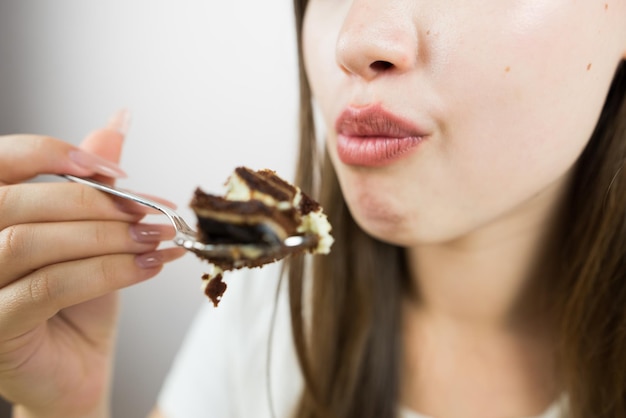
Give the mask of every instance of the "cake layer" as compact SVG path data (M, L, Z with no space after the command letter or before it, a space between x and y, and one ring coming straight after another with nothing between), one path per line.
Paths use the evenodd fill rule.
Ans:
M270 206L259 200L235 201L226 198L205 193L200 189L196 189L191 205L198 219L199 240L204 243L276 243L277 239L282 241L288 236L297 234L297 230L300 223L293 208L281 210L274 206ZM267 230L273 232L273 236L267 236Z
M238 167L226 182L227 191L224 197L206 193L198 188L190 204L198 219L198 240L205 244L228 244L232 246L228 254L219 256L196 253L213 265L213 273L203 275L205 291L216 307L226 288L222 272L245 267L258 267L297 253L309 252L316 254L327 254L334 240L330 234L331 227L320 205L297 188L279 177L272 170L263 170L255 171L245 167ZM294 236L305 236L309 239L306 247L291 247L283 244L285 239Z

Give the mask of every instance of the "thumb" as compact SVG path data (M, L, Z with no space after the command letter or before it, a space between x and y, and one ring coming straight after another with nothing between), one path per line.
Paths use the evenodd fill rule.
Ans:
M80 148L91 153L96 154L103 158L115 163L119 163L122 151L122 147L129 125L130 118L129 113L126 108L115 113L111 118L106 127L91 132L81 143Z
M90 154L94 154L114 163L119 163L121 157L124 140L129 126L130 120L129 112L125 109L117 112L112 116L106 127L94 131L85 137L79 147L83 150L89 152L84 156L88 159Z

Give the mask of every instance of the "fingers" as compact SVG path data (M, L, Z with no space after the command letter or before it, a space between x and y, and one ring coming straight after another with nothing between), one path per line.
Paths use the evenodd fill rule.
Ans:
M69 222L34 224L21 224L7 228L0 232L0 265L4 267L0 279L0 288L47 265L93 257L108 254L141 254L155 250L161 241L172 239L175 234L173 227L165 225L133 224L112 221L85 221L81 222Z
M143 212L136 204L131 204L113 199L108 195L89 187L73 183L33 183L0 187L0 230L12 225L27 223L56 222L86 220L115 220L132 222L138 220Z
M76 183L37 183L25 184L21 182L41 174L69 174L81 177L93 177L102 182L110 183L126 174L117 166L129 120L127 112L118 112L105 128L94 131L77 147L51 137L34 135L0 136L0 334L5 338L19 335L46 321L62 309L94 299L121 288L140 282L156 275L165 263L181 257L186 251L180 248L156 249L160 241L173 238L174 234L172 227L137 224L149 210L142 206Z
M41 174L70 174L78 176L91 176L100 174L110 177L124 177L125 173L115 164L97 155L78 148L72 145L51 137L32 135L11 135L9 136L0 136L0 184L13 184L21 182ZM103 136L115 137L121 135L113 131L106 131Z
M93 299L122 288L141 282L154 276L161 270L163 265L182 256L186 251L180 248L169 248L139 255L128 254L108 255L50 265L33 272L27 276L0 289L0 334L7 339L18 336L55 315L62 309Z
M34 177L40 174L70 174L78 176L101 176L100 180L113 178L126 177L125 173L116 164L119 160L125 135L128 125L128 112L120 111L113 116L106 127L92 132L83 142L80 148L51 137L36 135L13 135L0 137L0 184L15 184Z

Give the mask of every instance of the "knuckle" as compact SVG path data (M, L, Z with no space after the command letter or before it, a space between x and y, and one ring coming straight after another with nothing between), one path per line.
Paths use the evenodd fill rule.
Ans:
M4 213L11 211L15 201L15 195L17 192L17 187L9 185L0 187L0 210ZM0 226L3 224L2 219L5 216L0 216Z
M8 186L3 186L5 187L0 187L0 207L3 211L6 210L9 206L8 207L9 197L10 191L12 188Z
M48 152L49 145L51 141L50 137L38 135L34 135L27 138L29 139L28 143L30 146L29 152L32 154L36 154L44 152Z
M50 137L35 135L11 135L2 138L4 139L0 143L0 182L3 184L14 184L31 177L37 174L38 164L42 163L54 148L53 144L54 140Z
M7 227L0 232L0 264L21 258L27 250L27 239L25 238L24 227L12 225Z
M118 263L115 262L115 258L116 257L112 256L99 257L96 275L99 276L100 280L101 290L107 291L114 289L114 283L120 273L118 270Z
M82 209L88 210L95 207L96 205L95 203L96 197L91 188L82 185L76 184L72 184L71 186L77 191L73 194L74 198L74 202L76 206Z
M54 300L55 290L54 285L55 281L48 271L44 269L33 275L28 282L28 295L33 305L51 304Z
M97 222L95 227L91 233L91 237L93 241L93 244L99 248L105 248L110 240L109 228L107 228L102 222Z

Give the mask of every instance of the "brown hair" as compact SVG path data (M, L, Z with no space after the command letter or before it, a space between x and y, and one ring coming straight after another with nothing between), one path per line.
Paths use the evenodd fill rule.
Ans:
M408 286L403 250L370 237L357 226L347 209L333 169L326 156L324 161L319 161L315 140L310 89L303 65L302 51L299 47L300 81L300 148L296 181L300 187L320 199L328 214L336 241L331 254L314 259L310 305L304 303L305 261L294 259L289 266L289 285L293 335L305 385L295 416L299 418L374 418L395 416L398 401L402 353L401 336L401 299ZM558 339L557 356L562 390L568 394L572 418L597 417L626 417L626 168L626 64L622 62L617 71L596 129L578 162L562 218L565 227L559 238L562 270L559 279L551 283L552 307L557 319ZM301 29L307 0L294 0L298 42L301 46Z
M569 395L573 417L626 417L626 171L624 166L626 161L626 63L622 61L617 71L595 131L589 143L578 161L565 213L566 231L561 241L563 246L562 261L565 267L555 293L560 298L555 301L560 315L560 342L558 356L561 361L564 389Z

